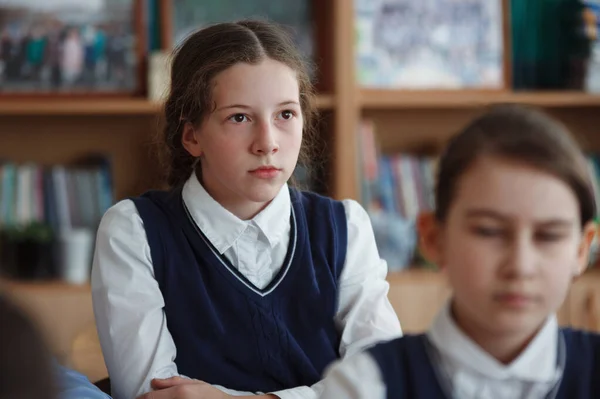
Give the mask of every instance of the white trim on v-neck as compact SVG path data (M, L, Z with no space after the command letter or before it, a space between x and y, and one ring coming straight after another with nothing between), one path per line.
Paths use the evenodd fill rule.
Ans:
M224 267L232 275L241 283L256 294L262 297L266 296L273 292L284 280L289 271L294 260L298 234L297 222L294 210L292 206L290 212L292 221L291 226L292 232L291 236L292 240L286 254L287 260L278 274L276 281L272 281L267 285L266 289L261 289L257 287L245 278L243 278L241 272L233 267L227 258L217 252L212 244L206 237L195 222L184 201L182 200L183 207L190 222L194 227L199 236L211 251L215 257Z

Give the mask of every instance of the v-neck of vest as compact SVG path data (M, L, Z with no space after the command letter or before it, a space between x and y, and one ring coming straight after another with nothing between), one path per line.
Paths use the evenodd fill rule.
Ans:
M290 238L286 255L281 269L267 286L261 289L248 280L238 269L234 267L226 257L218 252L214 246L197 225L191 215L181 196L181 203L188 220L193 227L195 231L209 249L216 260L222 267L217 267L217 270L221 271L224 276L229 277L233 277L234 284L241 284L244 290L248 290L261 297L265 297L272 293L284 281L294 262L299 237L297 216L293 205L294 201L294 197L292 196L290 216ZM292 194L292 189L289 193Z

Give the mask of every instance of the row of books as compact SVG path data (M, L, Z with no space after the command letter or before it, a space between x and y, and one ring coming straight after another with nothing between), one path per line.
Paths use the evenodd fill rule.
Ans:
M414 154L381 154L377 146L375 127L374 121L364 119L359 125L358 133L359 151L358 157L360 161L358 173L362 202L369 211L381 211L399 215L404 218L410 220L415 220L419 213L432 210L435 206L434 194L435 174L437 163L437 157L431 156L418 156Z
M2 229L25 226L33 224L44 224L50 226L55 231L62 231L74 228L85 227L95 229L105 211L113 204L114 198L110 162L102 156L90 156L72 165L61 165L45 166L33 163L20 164L9 162L0 163L0 225Z
M375 237L380 254L388 263L390 271L398 270L412 266L430 266L419 254L417 244L416 220L420 213L435 210L435 200L434 196L438 157L423 155L402 153L394 154L383 154L378 150L374 123L369 120L363 120L358 130L359 152L358 174L361 191L361 201L371 216ZM590 154L586 157L595 195L596 206L600 211L600 155ZM594 245L595 267L600 267L600 251L600 245Z
M113 204L114 200L110 163L102 156L88 158L73 165L64 165L44 166L33 163L18 164L11 162L0 163L0 228L25 226L36 223L47 224L57 231L73 228L86 227L95 229L105 211ZM294 179L300 189L315 190L314 178L303 165L298 165L294 173Z

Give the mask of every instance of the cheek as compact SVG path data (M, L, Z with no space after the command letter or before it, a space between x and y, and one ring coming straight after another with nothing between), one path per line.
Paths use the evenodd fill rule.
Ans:
M292 144L293 150L296 155L299 154L300 150L302 147L302 134L301 132L298 134L293 136Z
M444 267L451 283L456 287L461 287L467 292L480 288L484 289L493 283L495 272L495 267L498 263L497 255L483 242L474 238L464 231L453 231L447 234L448 239L446 239L442 250L442 267Z
M290 148L299 148L302 142L303 132L302 121L296 120L289 124L284 130L283 135Z
M299 153L302 145L302 132L301 127L294 128L290 127L291 128L283 130L281 135L279 139L280 149L280 155L284 155L286 159L290 159L290 162L297 159Z
M251 144L248 139L252 135L244 131L239 127L236 131L229 132L225 134L216 135L208 142L208 146L212 153L217 155L219 157L228 158L228 161L235 161L234 157L242 152L247 152Z
M548 293L552 296L564 296L568 290L574 275L577 269L577 248L575 244L571 244L560 248L555 248L544 256L543 263L540 267L544 282L549 288Z
M204 147L204 151L203 162L207 164L214 173L227 174L231 171L235 171L248 159L241 154L247 152L247 145L239 140L229 140L224 138L207 141Z

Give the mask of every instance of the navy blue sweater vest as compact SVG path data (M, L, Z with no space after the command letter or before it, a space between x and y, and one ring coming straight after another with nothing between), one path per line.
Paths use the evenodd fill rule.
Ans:
M133 199L143 221L152 256L155 277L164 298L167 325L177 348L176 364L180 374L237 390L256 392L267 392L314 384L320 379L325 367L339 357L340 333L333 324L337 308L337 283L345 261L347 246L347 223L343 203L314 194L290 190L292 209L290 216L291 226L290 245L281 271L265 289L257 288L235 269L226 258L218 254L190 217L182 199L181 190L170 192L152 191Z
M442 388L428 354L425 335L409 335L387 342L376 345L368 350L378 364L383 380L387 386L387 399L449 399ZM565 340L566 352L566 361L565 368L556 399L581 399L600 398L600 335L567 329L561 330Z

